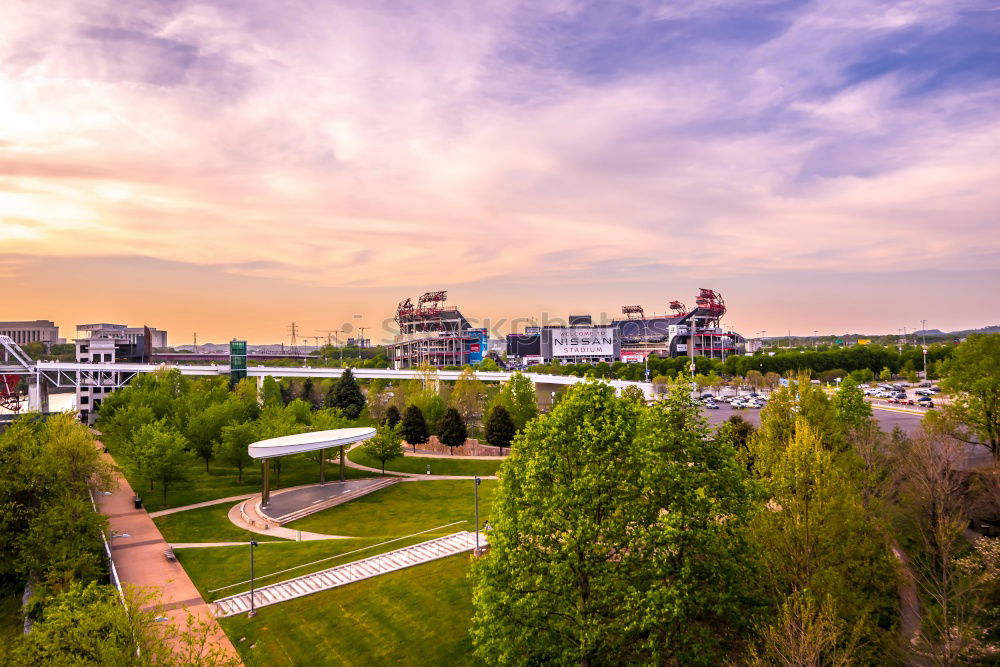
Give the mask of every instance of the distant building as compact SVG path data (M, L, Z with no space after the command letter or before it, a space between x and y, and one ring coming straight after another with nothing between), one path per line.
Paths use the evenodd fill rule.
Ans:
M16 321L0 322L0 335L10 336L17 345L23 345L34 342L41 342L47 344L62 344L67 341L59 336L58 328L53 321L45 320L38 320L34 321Z
M77 339L84 339L94 337L95 332L104 332L101 334L118 334L134 345L142 343L142 339L146 334L147 328L150 335L150 347L155 348L164 348L168 347L166 331L150 327L129 327L123 324L101 323L76 325Z

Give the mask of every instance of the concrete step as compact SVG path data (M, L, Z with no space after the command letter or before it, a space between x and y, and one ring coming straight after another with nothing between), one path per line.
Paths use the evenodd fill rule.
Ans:
M394 478L387 478L361 488L352 490L332 498L278 517L266 517L270 521L278 525L284 525L288 523L323 510L327 509L398 483L401 480Z

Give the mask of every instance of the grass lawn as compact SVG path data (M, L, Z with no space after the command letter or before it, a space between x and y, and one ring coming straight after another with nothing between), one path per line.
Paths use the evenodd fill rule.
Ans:
M437 458L411 457L401 457L386 463L386 470L391 471L424 474L429 463L432 474L442 475L495 476L502 460L464 460L459 457L452 458L446 457ZM358 447L348 452L347 457L353 462L375 468L381 469L381 463L365 454L362 448Z
M255 464L244 469L242 482L238 481L237 469L219 462L211 461L209 473L205 471L204 461L197 460L187 470L187 480L173 482L168 488L167 501L163 502L163 495L159 483L154 484L154 489L150 492L148 480L137 479L129 472L124 455L120 452L110 451L132 487L143 500L144 505L149 512L192 504L224 497L256 492L260 490L260 464ZM281 459L282 470L279 477L272 466L271 474L271 488L276 489L319 482L319 464L303 455L292 455ZM345 467L345 479L372 477L373 473ZM339 465L327 463L327 480L339 480Z
M261 609L253 620L241 615L219 620L247 665L382 665L396 663L406 664L463 665L476 664L468 631L472 611L470 582L467 577L469 554L461 554Z
M434 535L427 534L413 537L378 546L384 540L376 538L322 540L298 542L284 540L279 542L260 542L255 551L255 575L258 586L271 584L400 548L431 539ZM249 579L249 546L230 546L179 549L174 553L206 600L211 600L249 590L249 584L237 586L213 593L208 591ZM347 554L340 558L329 560L271 577L264 576L292 567L302 565L340 554ZM257 536L262 540L267 540L266 536ZM363 548L356 553L347 553Z
M426 481L402 482L351 501L290 523L286 527L305 531L362 537L395 537L409 534L461 520L466 522L444 529L441 534L448 534L463 530L475 530L474 484L472 480ZM479 514L481 524L488 518L496 483L494 480L483 480L479 488Z
M211 542L260 540L272 540L281 538L268 537L244 530L232 524L227 515L231 508L236 502L193 509L152 519L167 542Z

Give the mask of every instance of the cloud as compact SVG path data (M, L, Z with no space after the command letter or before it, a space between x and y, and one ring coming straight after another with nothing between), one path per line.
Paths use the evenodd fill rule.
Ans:
M764 271L893 272L919 265L944 271L969 265L1000 272L1000 240L994 226L1000 174L1000 69L997 65L998 13L985 2L827 3L774 2L608 3L346 3L174 2L6 3L0 10L0 233L5 252L70 257L125 255L175 260L296 285L407 289L412 285L518 284L524 274L570 288L580 276L599 271L625 286L682 270L735 279Z

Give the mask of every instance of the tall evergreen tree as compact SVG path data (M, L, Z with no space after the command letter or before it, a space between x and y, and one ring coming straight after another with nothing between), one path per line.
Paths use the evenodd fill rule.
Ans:
M501 455L503 454L503 449L510 447L516 433L516 427L508 411L503 406L498 405L491 412L486 425L486 438L488 443L492 446L499 447Z
M422 411L415 405L410 405L405 411L402 421L402 434L405 439L413 448L415 453L416 445L426 443L429 439L429 431Z
M398 408L394 405L389 405L386 411L385 423L391 428L393 428L400 423L402 418Z
M358 419L365 405L365 398L350 368L345 368L340 378L332 385L326 401L327 407L335 407L340 409L348 419Z
M440 422L439 431L439 438L442 443L449 447L452 455L455 447L464 445L468 435L466 425L461 415L456 408L450 407L445 412Z

